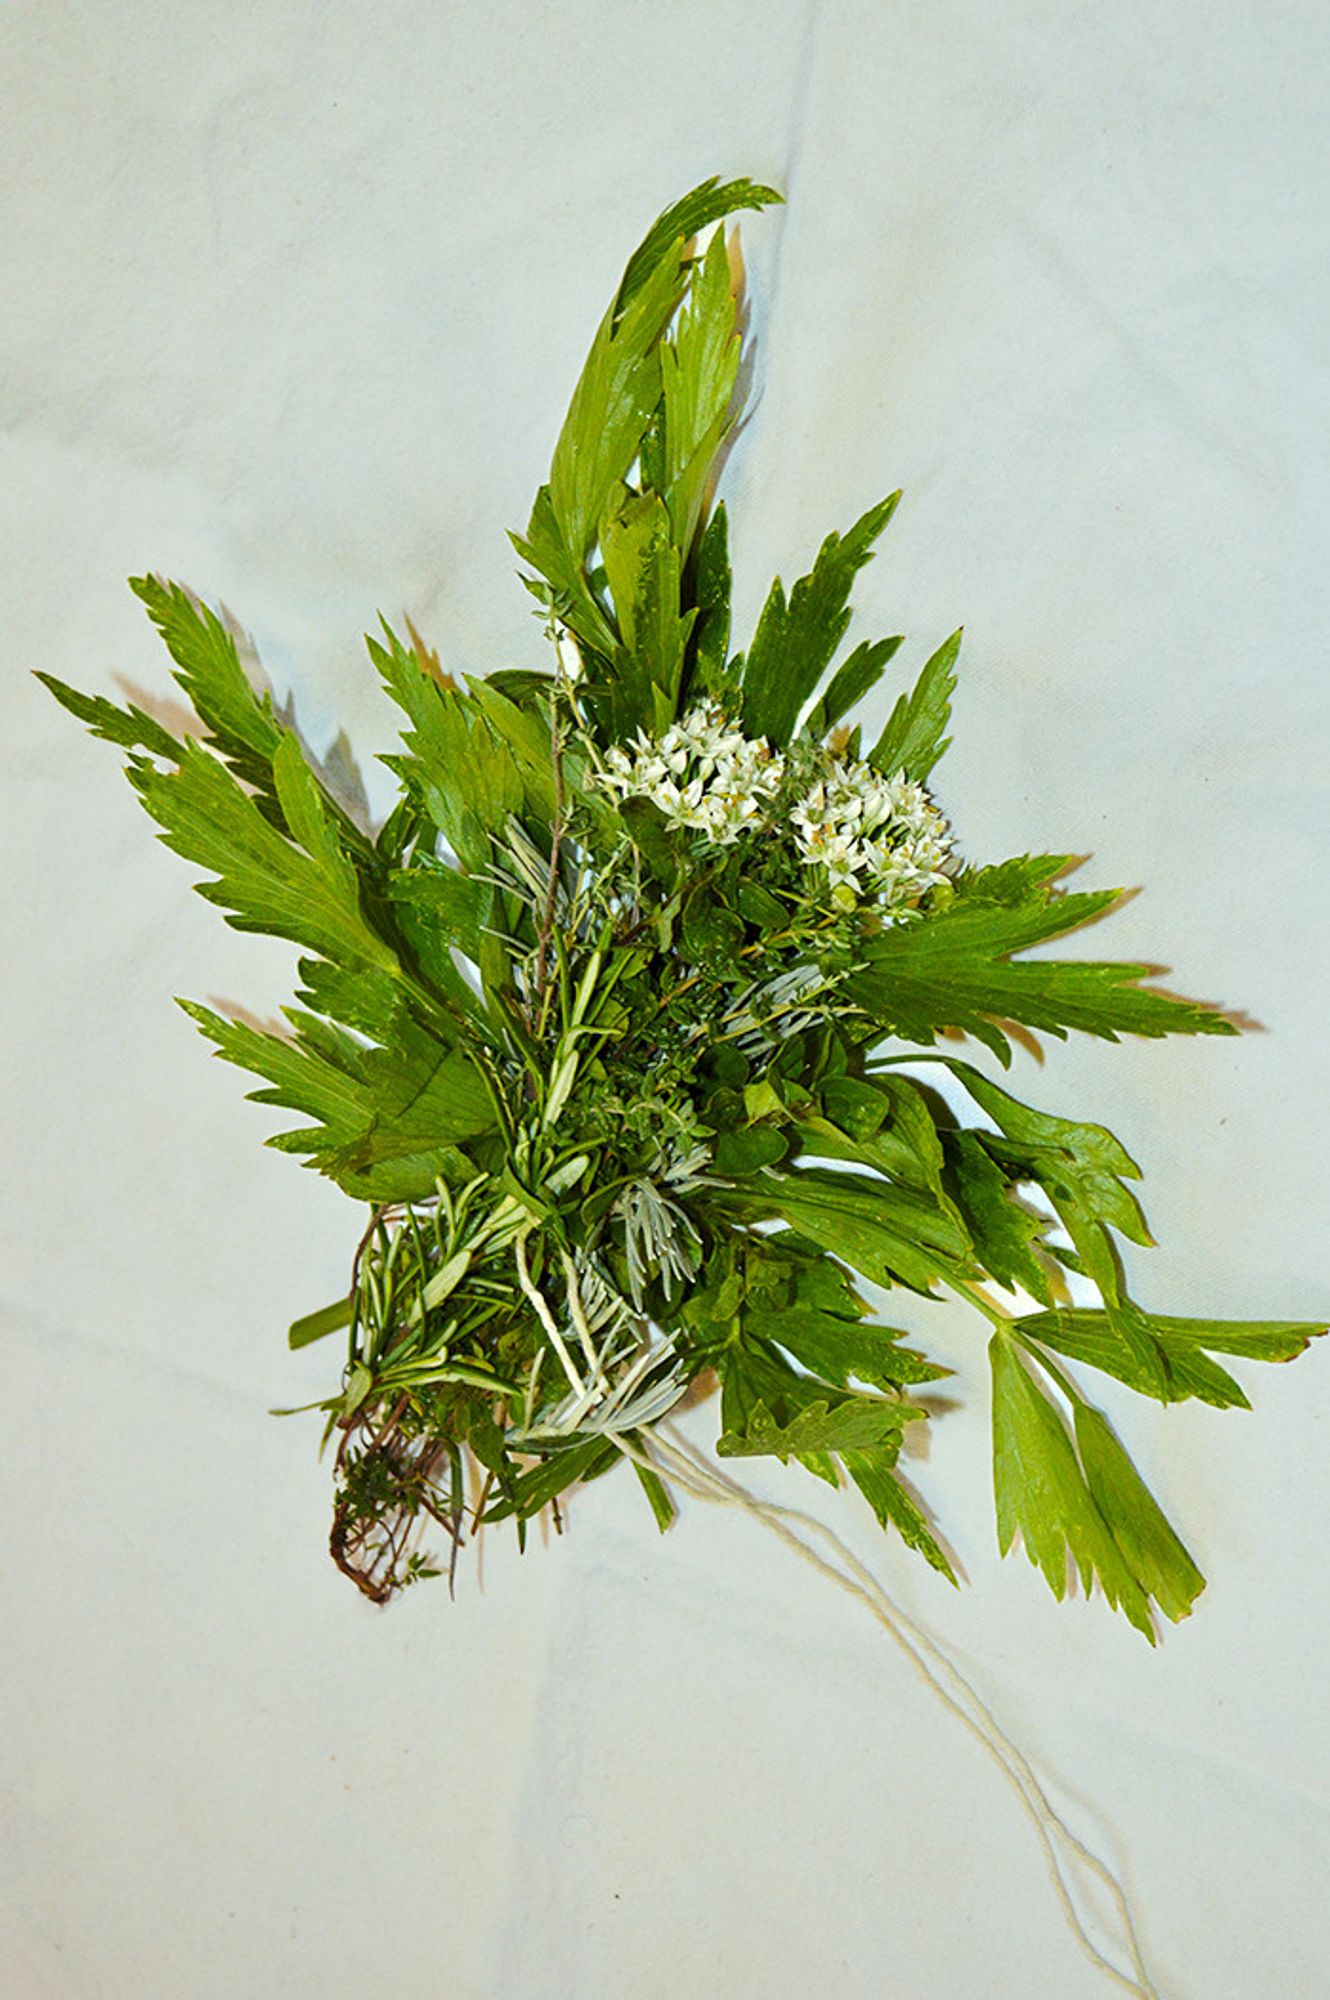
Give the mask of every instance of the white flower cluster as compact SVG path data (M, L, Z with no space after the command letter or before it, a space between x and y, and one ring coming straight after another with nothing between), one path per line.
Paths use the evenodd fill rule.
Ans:
M899 773L886 779L866 763L834 761L794 806L792 817L804 865L825 868L832 888L858 897L869 893L895 907L912 906L928 888L944 880L949 851L949 831L945 820L922 786Z
M784 759L763 739L749 739L726 718L716 702L709 698L696 704L658 740L640 731L630 747L613 746L606 753L602 782L619 798L644 797L656 805L670 825L697 830L716 845L729 845L764 821L764 804L776 796L784 776Z

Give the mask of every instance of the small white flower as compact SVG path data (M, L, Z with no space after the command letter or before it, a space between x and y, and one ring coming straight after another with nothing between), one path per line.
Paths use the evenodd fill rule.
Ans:
M778 793L784 776L784 760L763 740L748 739L726 719L713 699L697 704L655 741L640 731L629 749L616 745L607 752L600 781L618 798L643 796L656 805L670 824L698 832L714 844L727 846L763 821L765 804Z
M889 909L911 907L933 885L944 880L949 851L946 822L921 785L898 773L885 779L867 764L832 760L824 775L812 782L790 814L804 866L823 868L838 902L847 891L871 896Z

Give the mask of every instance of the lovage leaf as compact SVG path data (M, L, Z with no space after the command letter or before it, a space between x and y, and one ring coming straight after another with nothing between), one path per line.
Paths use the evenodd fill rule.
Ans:
M856 573L871 558L872 546L889 521L900 498L898 491L867 511L844 535L832 533L823 543L811 573L794 584L788 600L779 578L772 586L743 666L742 713L745 732L752 737L766 737L779 748L788 743L805 702L813 695L849 624L848 598Z
M355 1197L377 1201L426 1200L437 1192L437 1179L468 1178L474 1170L458 1147L493 1130L494 1112L480 1074L466 1055L443 1045L403 1008L399 1009L388 1046L367 1048L328 1023L295 1009L287 1011L296 1033L292 1039L266 1033L193 1002L180 1002L223 1059L266 1079L270 1087L250 1093L253 1101L293 1109L316 1121L313 1125L275 1135L267 1143L279 1150L307 1154L310 1163Z
M1120 1609L1153 1645L1155 1638L1149 1610L1150 1596L1096 1504L1061 1416L1032 1376L1008 1335L994 1334L989 1347L993 1388L993 1461L999 1547L1005 1556L1019 1530L1029 1559L1042 1571L1054 1595L1061 1601L1067 1589L1069 1559L1074 1563L1086 1590L1096 1576L1110 1605Z
M685 554L691 547L713 461L729 425L740 349L724 234L718 231L695 271L674 338L663 342L660 351L662 401L661 490L669 511L675 545Z
M1023 1317L1018 1323L1021 1334L1124 1381L1135 1390L1172 1402L1194 1397L1217 1407L1248 1407L1248 1399L1238 1383L1210 1357L1215 1352L1268 1362L1287 1362L1303 1352L1311 1339L1326 1331L1322 1324L1293 1322L1237 1322L1174 1317L1150 1313L1128 1302L1135 1340L1125 1331L1123 1309L1060 1308ZM1151 1362L1141 1362L1141 1341L1150 1343Z
M954 666L962 636L958 629L927 661L911 694L901 696L868 760L873 767L887 774L902 772L909 778L922 783L949 745L945 734L950 714L950 698L955 686Z
M783 1461L810 1453L870 1450L889 1441L894 1444L906 1422L923 1418L926 1413L917 1406L859 1396L837 1402L819 1401L808 1404L782 1425L761 1401L754 1406L742 1431L723 1430L715 1448L720 1456L775 1455Z
M903 635L894 635L876 642L863 642L854 649L836 671L826 689L809 714L806 725L809 736L818 741L876 686L887 666L903 642Z
M1115 1041L1124 1032L1153 1038L1170 1033L1235 1033L1232 1022L1214 1010L1139 985L1153 970L1144 964L1087 961L1013 960L1012 955L1075 929L1116 901L1117 891L1052 894L1047 883L1065 863L1065 857L1040 857L1041 881L1027 862L1019 873L988 869L960 882L954 900L926 920L896 925L865 945L863 967L851 973L843 990L874 1022L875 1039L889 1033L926 1045L946 1030L961 1030L988 1044L1005 1064L1011 1056L1003 1022L1015 1022L1062 1037L1072 1029Z
M130 578L130 588L145 606L172 657L174 677L191 702L206 731L230 767L246 782L265 790L272 761L285 732L274 711L270 695L254 691L241 664L235 639L215 613L180 585L151 576Z
M616 300L616 310L623 312L657 266L671 255L676 242L690 240L711 224L743 209L755 210L782 202L782 196L774 189L743 177L727 182L711 176L661 213L628 263Z
M130 750L145 750L172 763L178 761L180 744L163 726L132 703L122 709L104 697L87 695L46 672L38 670L34 675L64 708L85 724L92 734Z
M881 1527L894 1526L908 1545L920 1553L931 1566L955 1585L959 1583L952 1566L915 1501L889 1466L881 1461L883 1454L851 1448L840 1454L842 1464L871 1507Z
M955 1216L937 1203L913 1191L863 1176L806 1169L798 1172L769 1171L752 1189L737 1190L724 1199L741 1214L781 1218L800 1233L874 1281L888 1286L899 1282L928 1296L937 1278L969 1271L969 1242Z
M332 959L396 968L396 954L368 923L362 908L358 870L342 849L331 811L293 736L285 733L272 760L275 794L295 838L286 839L215 755L190 739L181 744L178 768L165 772L137 758L127 772L147 811L162 828L161 838L173 851L211 871L218 880L196 885L200 894L227 911L227 921L237 929L273 933L313 949Z

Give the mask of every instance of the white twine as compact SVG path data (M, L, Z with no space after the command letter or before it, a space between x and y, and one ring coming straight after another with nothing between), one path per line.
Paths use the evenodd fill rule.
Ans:
M1137 2000L1161 2000L1145 1961L1129 1899L1119 1878L1069 1827L1048 1798L1025 1755L1005 1733L977 1690L932 1636L903 1610L833 1530L804 1511L759 1499L704 1458L670 1425L660 1425L651 1433L651 1453L619 1432L606 1432L619 1451L641 1468L667 1474L681 1489L706 1502L732 1507L753 1517L819 1572L867 1605L938 1699L977 1737L1012 1786L1035 1826L1064 1919L1091 1963ZM1132 1973L1123 1972L1094 1943L1074 1903L1069 1875L1069 1860L1079 1861L1105 1888L1113 1903L1131 1959ZM832 1552L824 1556L796 1529L818 1537Z

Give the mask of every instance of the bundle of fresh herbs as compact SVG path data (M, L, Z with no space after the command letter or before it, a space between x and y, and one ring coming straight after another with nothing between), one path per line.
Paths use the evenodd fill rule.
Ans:
M655 1427L697 1385L720 1381L720 1455L769 1454L859 1488L877 1517L949 1577L947 1553L897 1466L905 1432L928 1416L916 1392L946 1372L872 1317L855 1280L927 1297L959 1293L989 1322L997 1531L1005 1552L1017 1533L1059 1597L1072 1565L1151 1639L1154 1613L1183 1618L1204 1580L1069 1363L1103 1371L1149 1397L1244 1406L1246 1396L1215 1355L1287 1361L1317 1327L1157 1316L1128 1295L1114 1237L1148 1244L1130 1156L1105 1128L1030 1108L950 1048L967 1035L1008 1064L1012 1029L1105 1036L1233 1033L1223 1014L1147 987L1142 965L1020 956L1100 916L1116 892L1063 890L1064 856L1036 854L982 866L964 861L926 784L944 747L959 634L939 646L871 744L847 717L886 674L901 640L864 641L838 661L852 584L897 503L894 494L823 544L807 577L772 589L749 645L731 650L725 508L712 504L717 461L736 420L740 333L723 218L779 199L761 185L706 182L661 216L631 260L597 335L518 552L547 626L547 663L457 685L423 646L384 628L369 654L405 718L396 809L373 833L334 800L268 698L252 690L228 627L177 584L134 580L199 721L196 736L42 676L73 714L129 752L128 777L168 846L215 877L200 888L234 926L296 941L301 985L282 1034L182 1003L221 1056L265 1080L257 1100L300 1113L301 1126L276 1138L370 1208L344 1297L290 1329L292 1346L343 1333L346 1360L323 1408L337 1445L333 1556L374 1600L433 1570L419 1531L432 1522L455 1550L478 1521L528 1520L626 1459L662 1527L673 1507ZM930 1064L976 1112L967 1125L917 1073ZM1093 1284L1099 1304L1071 1304L1066 1273Z

